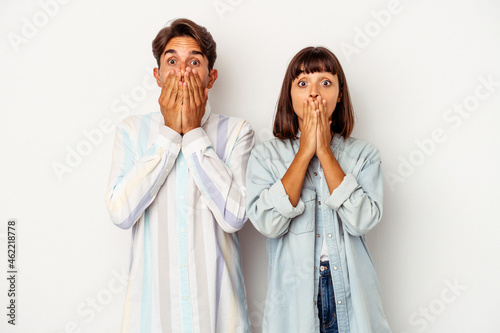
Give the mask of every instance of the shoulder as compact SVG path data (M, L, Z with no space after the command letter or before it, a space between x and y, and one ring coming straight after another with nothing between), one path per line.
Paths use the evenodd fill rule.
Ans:
M206 131L220 131L225 132L229 134L235 132L242 133L238 136L240 136L246 133L251 133L253 136L253 131L250 125L246 120L242 118L224 115L211 112L204 127L206 127Z
M356 160L363 159L369 161L375 162L380 160L379 150L372 144L370 142L352 137L346 139L338 135L335 135L334 144L338 150L350 158Z
M163 117L160 112L154 112L149 114L139 115L132 115L125 118L118 124L118 128L128 130L134 131L138 131L142 126L148 126L162 124L163 122Z
M277 138L273 138L263 142L255 146L252 152L252 156L253 156L264 161L267 160L281 160L285 161L291 158L293 159L294 154L293 151L293 144L291 139L281 140Z

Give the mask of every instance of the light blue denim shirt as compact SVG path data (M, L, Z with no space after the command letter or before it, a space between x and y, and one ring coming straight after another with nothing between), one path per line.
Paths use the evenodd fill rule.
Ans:
M272 139L261 144L252 151L247 170L247 214L257 230L267 237L268 273L268 284L263 323L263 332L278 332L295 333L319 332L319 322L317 304L320 258L323 239L326 241L335 295L339 332L350 333L382 333L391 332L383 311L379 285L374 266L366 245L365 234L378 224L381 218L383 197L383 181L378 150L372 145L362 140L335 135L331 143L331 148L346 176L338 187L330 194L319 160L315 157L311 160L303 185L301 197L296 207L292 206L282 184L281 179L292 162L299 148L299 140L286 140Z

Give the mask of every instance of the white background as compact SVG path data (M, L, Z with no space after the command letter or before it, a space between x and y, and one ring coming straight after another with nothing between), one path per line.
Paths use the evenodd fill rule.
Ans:
M285 70L292 56L306 45L324 45L336 53L343 65L351 91L357 120L353 136L373 142L381 151L386 182L384 217L379 226L367 236L380 280L386 314L394 333L435 332L500 332L499 299L500 294L499 235L500 230L499 159L500 53L500 3L492 0L474 1L381 1L271 1L257 0L159 1L24 1L0 0L0 159L0 310L0 332L119 332L125 292L122 280L126 278L130 233L111 225L103 199L108 178L115 126L124 115L149 113L158 109L159 90L150 79L155 64L150 45L158 30L173 18L187 17L208 28L217 42L219 78L209 95L213 111L248 119L259 142L269 138L274 111ZM248 223L240 233L250 316L256 332L260 332L266 285L265 239ZM17 326L7 325L7 220L17 219L18 245ZM72 157L70 151L79 151L86 156ZM92 133L92 143L84 133ZM53 166L59 166L59 179Z

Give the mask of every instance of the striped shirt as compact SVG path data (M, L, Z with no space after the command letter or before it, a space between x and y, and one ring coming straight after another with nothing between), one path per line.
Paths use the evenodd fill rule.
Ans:
M201 127L193 130L182 136L165 125L161 113L128 117L117 127L110 178L106 193L105 201L113 223L124 229L132 229L130 273L123 315L122 333L191 332L250 332L250 326L247 315L246 295L240 263L240 247L236 231L242 228L247 219L245 209L245 181L246 167L250 152L254 144L254 134L248 123L244 120L211 113L208 103Z

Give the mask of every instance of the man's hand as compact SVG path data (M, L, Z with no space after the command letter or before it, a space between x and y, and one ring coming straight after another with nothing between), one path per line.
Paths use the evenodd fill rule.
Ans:
M182 129L182 115L181 111L183 99L183 92L180 71L171 70L168 74L166 79L163 84L161 94L158 101L160 105L161 112L164 119L165 125L171 128L180 134L183 134Z
M203 87L198 72L194 69L187 67L184 73L184 81L182 84L183 99L181 111L182 116L182 133L186 133L201 126L201 120L205 112L205 107L208 97L208 88Z

